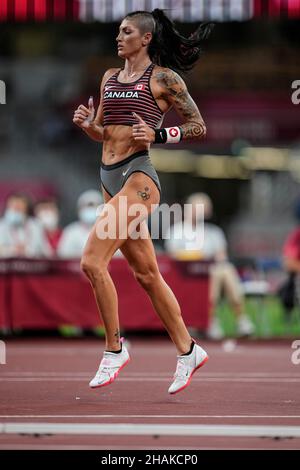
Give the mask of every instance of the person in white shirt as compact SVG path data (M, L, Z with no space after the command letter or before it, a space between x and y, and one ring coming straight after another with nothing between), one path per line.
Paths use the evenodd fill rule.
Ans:
M4 258L13 257L25 257L29 258L50 257L54 254L48 242L44 229L37 219L29 216L30 206L30 200L25 194L13 193L7 199L5 209L3 216L0 220L0 257Z
M36 202L34 207L34 211L35 217L39 220L45 231L46 236L49 243L53 250L54 254L56 254L56 250L62 233L62 229L60 225L60 213L59 209L58 204L55 198L45 198Z
M96 221L97 215L99 215L104 204L102 194L96 190L92 189L84 192L80 195L77 202L78 214L78 220L70 224L64 228L57 247L57 256L64 259L81 258L83 251L85 245L91 230ZM123 255L118 249L114 256L118 257Z
M96 220L98 211L102 209L100 207L103 203L103 199L101 194L99 191L91 189L84 192L80 195L77 202L78 214L78 220L65 227L61 236L57 249L57 255L62 258L81 258L83 250L91 230Z
M175 223L166 234L165 247L168 253L175 257L183 251L196 253L198 259L208 260L212 261L210 269L210 324L206 335L212 339L222 339L223 333L218 318L214 315L217 304L221 296L223 289L237 318L237 327L239 336L247 336L252 334L254 330L254 326L244 312L244 299L241 282L235 267L228 259L226 238L222 229L216 225L207 221L212 217L213 209L212 201L206 193L194 193L189 196L187 200L187 211L185 212L184 231L182 231L182 222ZM203 205L203 215L204 219L203 230L203 237L196 238L191 236L195 233L198 213L196 209L196 205ZM201 223L196 229L201 229Z

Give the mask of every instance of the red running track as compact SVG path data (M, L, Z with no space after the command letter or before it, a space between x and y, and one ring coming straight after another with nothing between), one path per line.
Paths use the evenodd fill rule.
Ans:
M169 395L167 391L176 367L176 350L169 340L152 338L145 340L133 338L129 341L131 361L122 371L114 383L103 388L92 390L87 387L97 368L104 346L103 340L64 340L60 339L6 340L6 365L0 365L0 449L276 449L300 449L300 365L294 365L291 360L292 353L291 342L239 342L234 349L224 347L224 343L200 342L209 353L210 359L207 364L196 372L189 387L177 395Z

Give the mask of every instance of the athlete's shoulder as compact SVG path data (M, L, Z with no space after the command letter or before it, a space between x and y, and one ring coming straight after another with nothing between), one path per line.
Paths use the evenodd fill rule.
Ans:
M104 72L104 76L109 75L111 75L115 73L121 69L120 67L115 67L107 69L105 73Z
M173 86L185 86L185 84L183 80L179 74L175 71L170 68L169 68L156 65L155 66L153 70L153 76L157 83L164 88L168 89Z
M111 68L107 70L106 71L103 76L101 82L102 85L112 76L120 70L120 68Z
M156 76L171 76L177 73L172 70L172 69L165 67L160 66L155 64L153 70L153 75Z

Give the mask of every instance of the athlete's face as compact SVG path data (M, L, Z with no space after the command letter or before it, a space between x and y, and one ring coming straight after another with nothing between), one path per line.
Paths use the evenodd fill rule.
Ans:
M116 39L118 46L118 53L119 57L126 58L140 51L142 47L147 47L150 42L153 34L149 32L142 34L134 22L127 19L124 19L121 24L119 29L119 33Z

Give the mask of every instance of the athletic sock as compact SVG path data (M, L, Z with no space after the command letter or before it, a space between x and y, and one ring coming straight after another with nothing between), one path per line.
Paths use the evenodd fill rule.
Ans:
M182 354L181 356L186 356L192 353L193 349L195 344L194 341L192 341L190 349L187 353Z

